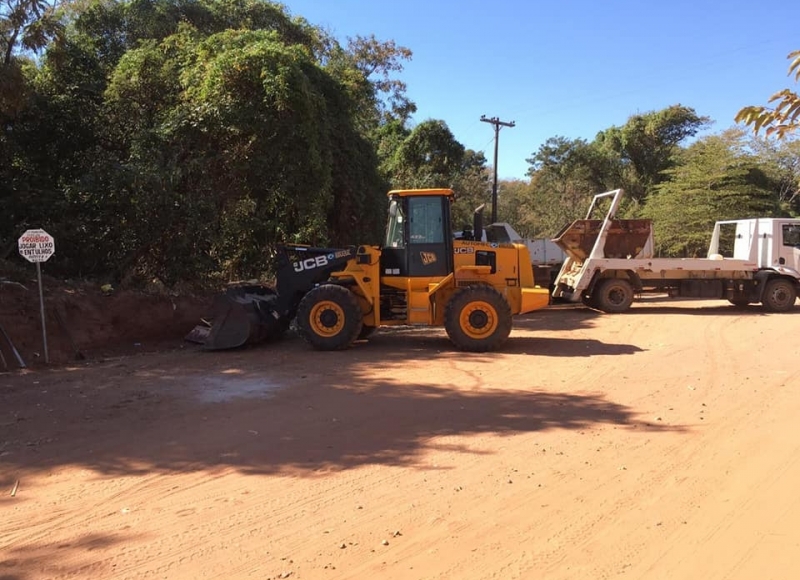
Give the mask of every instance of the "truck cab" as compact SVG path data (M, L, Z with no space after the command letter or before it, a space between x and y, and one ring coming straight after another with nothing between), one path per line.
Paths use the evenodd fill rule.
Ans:
M735 225L735 235L733 253L733 258L755 261L760 268L788 268L796 272L800 272L800 223L797 219L781 218L758 218L752 219L725 221L718 222L717 227L721 229L728 225ZM712 236L712 246L709 251L710 255L714 249L713 243L719 243L720 235L715 227L715 236Z

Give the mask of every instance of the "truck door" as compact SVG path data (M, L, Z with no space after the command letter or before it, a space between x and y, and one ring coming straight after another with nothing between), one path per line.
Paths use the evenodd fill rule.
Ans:
M800 271L800 223L792 222L781 224L782 244L778 250L779 254L778 261L780 265L784 265Z

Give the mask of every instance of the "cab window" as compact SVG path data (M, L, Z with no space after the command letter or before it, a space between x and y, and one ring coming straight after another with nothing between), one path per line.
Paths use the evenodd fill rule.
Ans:
M405 247L405 237L404 233L405 217L400 200L394 199L390 202L389 213L389 220L387 228L387 234L385 247L392 248L401 248Z
M411 197L409 201L409 230L410 234L409 244L435 244L444 242L444 235L442 209L442 199L438 197Z
M783 245L786 246L796 247L800 247L800 225L794 224L786 224L782 226L783 234Z

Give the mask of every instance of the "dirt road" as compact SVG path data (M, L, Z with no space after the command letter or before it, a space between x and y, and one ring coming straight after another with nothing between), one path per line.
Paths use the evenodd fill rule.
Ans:
M647 301L624 315L602 315L586 309L551 309L520 318L504 353L486 355L454 353L443 331L427 330L380 331L372 340L343 353L314 353L297 338L241 352L211 353L188 351L124 358L55 370L0 376L0 578L19 580L74 578L511 579L787 579L800 577L800 497L796 491L800 475L800 380L798 376L800 312L767 315L756 307L743 312L717 302Z

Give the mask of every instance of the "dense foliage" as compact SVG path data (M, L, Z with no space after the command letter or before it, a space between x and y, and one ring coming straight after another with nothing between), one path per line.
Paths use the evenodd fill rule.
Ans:
M742 131L734 129L688 142L710 121L690 108L678 105L663 110L632 116L625 125L601 131L592 142L556 137L547 140L529 160L531 181L525 188L516 183L512 190L517 206L526 208L516 214L519 231L532 236L554 236L564 225L584 216L593 194L621 187L627 192L622 214L632 217L648 217L654 219L657 250L664 256L698 256L706 250L712 225L716 220L761 216L800 215L800 141L778 142L755 138L747 139Z
M27 227L42 226L59 239L59 260L52 265L64 274L134 280L157 278L168 284L184 279L254 276L269 270L271 250L279 243L341 244L379 240L384 221L386 180L381 174L371 135L385 121L404 122L414 107L403 97L403 87L388 77L410 53L389 43L382 45L373 39L352 39L349 49L276 4L259 0L136 0L124 2L92 0L63 15L64 30L35 63L29 53L17 52L11 63L25 74L14 77L14 94L26 94L25 103L2 106L0 144L0 258L12 255L18 233Z
M264 0L1 0L0 21L0 261L16 259L16 238L28 227L43 227L57 238L58 258L47 265L50 273L136 283L156 279L168 285L183 281L216 281L268 275L275 246L283 242L341 245L381 240L388 188L451 187L458 193L453 216L457 228L470 223L474 208L491 200L491 178L484 153L464 148L443 120L410 121L416 109L399 77L411 50L371 36L351 38L342 43L279 4ZM602 130L592 141L553 136L530 156L529 180L502 181L499 188L499 216L527 236L548 236L584 213L592 193L622 187L628 192L625 213L655 218L661 252L677 255L695 254L712 221L718 218L798 213L799 142L745 139L741 131L691 140L710 122L687 106L677 105L633 116L623 125Z

